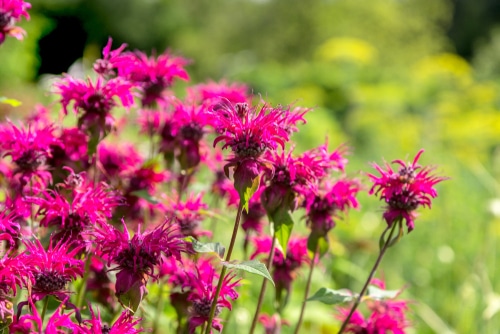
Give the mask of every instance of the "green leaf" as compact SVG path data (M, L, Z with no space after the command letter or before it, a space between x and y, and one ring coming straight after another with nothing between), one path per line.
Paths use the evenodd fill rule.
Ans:
M373 299L392 299L396 297L397 297L400 292L400 290L385 290L381 289L376 286L370 285L368 288L367 296Z
M220 243L219 242L213 243L204 243L200 242L194 238L192 237L185 238L192 243L193 249L195 252L202 253L215 253L222 259L224 256L225 251L225 247Z
M283 206L274 212L270 217L274 225L274 232L278 241L281 246L283 250L283 254L287 254L287 247L288 243L294 224L292 217L287 207Z
M328 251L329 249L329 245L328 240L326 235L322 236L318 235L314 233L311 233L308 238L307 245L308 249L310 252L310 258L312 259L314 254L317 248L317 250L320 258L325 255Z
M239 263L235 263L223 262L222 265L230 269L237 269L261 276L269 280L274 286L274 282L269 272L264 264L260 262L255 260L250 260L252 261L244 261Z
M22 102L15 99L13 99L5 97L0 97L0 103L8 104L9 105L13 107L17 107L21 105L22 103Z
M305 301L319 301L325 304L330 305L334 305L348 302L352 301L357 297L349 291L344 289L342 290L336 290L325 288L321 288L312 296Z
M121 305L127 309L131 310L134 314L136 312L140 304L145 297L148 293L145 287L144 283L138 280L131 286L129 290L124 293L117 296Z
M141 190L139 190L131 192L130 194L138 197L143 199L152 204L158 204L159 202L155 197L151 196L147 190L143 189Z
M254 193L258 190L261 178L260 175L258 177L254 178L250 187L246 187L241 193L240 191L240 199L243 203L243 207L246 211L248 214L249 208L249 202Z

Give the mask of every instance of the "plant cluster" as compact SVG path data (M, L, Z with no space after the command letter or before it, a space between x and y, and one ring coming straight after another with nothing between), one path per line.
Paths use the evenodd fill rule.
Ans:
M356 196L363 188L361 181L346 173L348 148L344 145L332 150L327 143L299 154L294 153L291 137L306 120L309 109L295 106L274 106L249 93L246 85L214 82L189 86L183 99L171 90L176 80L190 80L185 68L190 62L169 52L151 56L139 51L128 51L125 44L113 50L111 38L94 65L92 78L80 79L65 74L53 86L61 107L59 121L54 121L49 110L41 106L17 123L8 120L0 125L0 168L2 192L0 228L2 255L0 262L0 330L16 333L138 333L150 330L161 332L159 323L167 296L177 315L177 333L223 331L222 310L233 308L244 271L264 277L250 333L260 319L267 333L277 333L284 323L293 324L282 316L299 269L308 265L309 276L301 314L295 329L299 332L307 300L318 300L329 303L351 302L351 309L340 308L337 315L343 322L339 332L363 333L402 332L409 326L406 302L393 300L399 295L385 289L384 283L373 278L384 252L403 237L405 223L409 232L415 228L416 211L420 206L429 207L437 193L434 186L445 178L433 175L432 168L419 166L420 151L412 162L395 161L399 168L374 166L381 176L367 174L373 183L369 193L379 195L386 206L383 216L388 226L381 236L379 256L360 294L324 289L309 298L310 279L314 268L329 250L328 234L349 210L360 208ZM223 209L222 215L237 211L230 243L226 251L206 217L219 209L207 204L195 186L203 182ZM9 19L1 28L13 37L14 22L31 6L23 1L5 1L0 4L0 16ZM136 133L148 145L147 151L126 142L123 130L129 117L117 118L121 108L137 115ZM261 314L260 310L268 281L275 287L275 314ZM235 261L232 257L240 224L245 234L243 248L246 259ZM309 236L293 235L294 212L302 212ZM148 322L149 291L158 288L155 317ZM363 300L372 313L366 320L356 309ZM66 126L61 120L74 112L76 124ZM112 315L110 323L102 320L101 311ZM272 233L266 234L266 216Z

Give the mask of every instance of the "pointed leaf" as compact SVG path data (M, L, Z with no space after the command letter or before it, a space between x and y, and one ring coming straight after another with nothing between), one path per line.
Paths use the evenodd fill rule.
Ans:
M354 300L356 296L349 291L344 289L340 290L336 290L325 288L321 288L312 296L305 301L319 301L325 304L330 305L334 305L349 302Z
M158 204L159 202L155 197L151 196L147 190L143 189L141 190L139 190L131 192L130 194L138 197L143 199L152 204Z
M251 198L258 189L259 188L260 180L260 174L258 177L254 178L250 186L245 188L244 190L239 192L240 197L240 201L244 202L243 203L243 207L248 214L249 208L249 202Z
M193 247L193 251L200 253L215 253L222 259L224 256L225 251L225 247L220 243L219 242L213 243L204 243L200 242L194 238L192 237L188 237L187 240L191 242Z
M247 272L261 276L267 279L274 285L274 282L269 272L264 264L260 262L255 260L250 260L252 261L245 261L238 263L233 262L231 263L227 262L223 262L223 266L224 266L230 269L236 269L243 270Z
M17 107L21 105L22 103L22 102L15 99L4 97L0 97L0 103L2 103L7 104L13 107Z
M400 292L399 290L383 290L376 286L370 285L368 288L367 296L374 299L392 299L396 297L397 297Z
M294 224L294 222L290 213L286 207L280 207L276 212L272 214L270 218L274 224L274 232L278 241L281 246L283 250L283 254L287 254L287 247L288 243Z

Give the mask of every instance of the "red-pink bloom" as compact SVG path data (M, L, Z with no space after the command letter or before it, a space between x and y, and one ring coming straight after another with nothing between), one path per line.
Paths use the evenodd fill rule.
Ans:
M29 124L27 129L23 124L20 128L9 122L10 128L4 127L0 130L1 147L6 156L10 156L16 167L13 172L13 177L19 176L19 181L22 188L31 181L31 188L45 188L52 180L51 174L46 169L46 160L51 156L50 146L58 143L58 139L56 139L53 133L54 129L53 125L38 127L37 124Z
M437 192L433 186L448 178L436 176L431 174L434 168L427 166L423 167L417 164L420 157L424 150L420 150L417 154L412 163L406 163L401 160L392 161L400 166L397 172L393 170L390 164L386 163L385 166L386 170L374 163L373 166L382 176L378 177L372 174L367 174L374 183L368 194L373 194L380 195L380 199L384 201L387 205L386 209L383 216L389 227L396 221L405 219L409 233L414 229L414 220L417 215L415 211L420 206L431 207L431 200L437 196Z
M402 334L406 333L406 329L411 325L406 316L408 309L407 301L403 300L385 299L365 299L364 303L371 313L369 317L365 318L359 310L355 310L346 327L345 333L360 334L379 334L383 333ZM350 312L349 308L338 308L339 313L337 317L340 321L344 321ZM384 283L378 280L371 281L380 288L385 289Z
M127 44L123 44L117 49L111 50L112 43L112 39L113 38L109 37L108 41L102 52L104 58L96 60L93 66L94 71L105 78L114 78L117 74L117 68L122 62L127 60L122 55L123 50L127 47Z
M211 308L217 288L217 284L219 276L209 262L202 262L200 270L197 266L196 273L189 272L190 283L192 288L188 301L192 301L192 306L190 311L189 326L189 331L191 334L195 332L196 328L208 321ZM216 303L215 314L211 324L208 325L221 333L223 326L217 317L221 312L222 308L233 309L229 299L234 300L238 298L238 294L234 288L239 285L239 280L235 280L235 274L229 274L224 277L221 290Z
M204 218L201 211L208 209L208 205L202 202L203 193L196 195L191 194L183 201L173 197L167 207L166 212L168 216L175 217L180 228L180 232L185 236L191 236L198 238L201 236L210 236L211 232L202 230L199 228Z
M94 241L98 248L98 255L107 261L109 266L112 263L116 265L112 270L119 271L116 275L116 292L117 296L123 295L132 289L137 290L141 300L143 296L147 293L146 284L149 277L156 279L158 278L157 268L160 266L164 258L173 257L180 261L182 252L188 252L187 243L183 240L183 236L179 232L177 226L168 220L152 230L141 233L139 227L137 233L131 237L125 224L123 221L123 232L108 224L102 224L89 233L94 237Z
M22 0L0 0L0 44L3 43L7 35L11 36L19 40L23 39L26 33L22 28L15 26L15 24L24 16L28 21L30 17L27 11L31 8L31 4Z
M288 326L290 324L289 323L286 319L282 319L279 314L280 313L276 313L271 316L267 314L260 314L258 319L261 324L263 325L265 332L265 334L280 334L282 326L284 325Z
M164 100L163 92L171 86L175 78L179 78L185 80L189 80L189 76L184 68L188 63L186 59L173 56L167 51L157 57L155 56L148 57L144 52L136 51L135 53L129 52L123 54L119 61L114 63L118 71L118 75L140 87L142 91L141 101L143 106L151 106L159 102Z
M229 167L234 167L234 185L241 197L246 190L251 187L254 181L263 171L270 167L262 157L266 150L275 150L279 146L284 147L289 138L291 127L300 121L305 122L302 116L291 112L289 107L285 108L279 107L273 108L266 104L258 107L250 107L245 103L239 103L233 104L226 99L222 100L212 108L211 114L214 118L215 129L219 135L214 141L214 147L219 142L224 141L223 149L230 147L234 154L224 168L227 177L229 174Z
M123 143L119 144L114 144L103 142L98 145L98 154L99 164L102 170L103 178L108 182L116 181L122 183L122 179L127 177L125 175L133 175L135 170L140 166L143 161L143 159L132 144Z
M145 331L141 328L135 328L136 325L140 324L142 319L134 317L132 313L127 310L123 311L117 320L110 326L101 320L100 312L98 309L97 316L90 304L89 309L91 313L91 319L83 321L83 323L79 329L81 331L74 333L93 334L133 334L142 333Z
M70 292L66 288L68 283L83 275L84 269L84 262L76 258L82 249L82 245L75 245L71 242L60 241L54 245L52 238L47 249L45 249L39 240L29 241L24 241L26 249L22 256L31 280L31 299L35 302L44 298L48 295L52 295L61 300L65 300Z
M279 248L275 248L275 250L272 267L272 273L276 288L278 300L283 291L290 292L291 284L296 277L298 269L304 264L309 263L309 259L307 247L307 238L303 238L291 237L288 244L286 258ZM253 259L261 254L270 254L272 243L271 237L267 236L261 236L253 239L256 250L249 258Z
M246 85L237 83L229 84L223 80L218 83L211 81L207 83L196 85L188 88L188 100L196 102L215 101L219 100L220 98L224 98L233 103L250 103L251 97L248 93L248 88Z
M124 204L123 197L118 193L110 189L106 184L102 183L95 185L87 180L82 174L74 174L72 171L66 180L66 184L61 184L58 190L45 190L40 197L32 197L28 198L28 202L37 204L39 208L36 214L40 219L40 225L45 227L54 226L58 227L58 234L61 239L75 239L80 240L81 236L80 233L90 226L98 223L102 224L112 217L114 208Z
M61 94L61 102L65 113L68 114L68 107L73 101L73 111L77 114L79 114L78 127L86 131L90 131L97 127L102 133L107 132L114 126L115 122L111 114L111 110L117 105L115 98L119 99L125 108L130 108L134 103L133 96L131 90L133 86L131 83L120 78L116 78L106 81L99 76L94 84L91 79L84 80L76 79L66 75L60 82L56 83L57 93Z
M314 234L318 236L325 236L335 225L335 221L340 217L339 213L345 213L351 208L357 209L359 205L356 195L361 190L361 186L358 180L354 179L342 178L334 181L327 180L321 183L318 189L307 196L304 204L306 211L306 221Z

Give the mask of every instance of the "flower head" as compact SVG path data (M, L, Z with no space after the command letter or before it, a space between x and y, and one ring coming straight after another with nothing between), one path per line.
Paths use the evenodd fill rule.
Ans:
M192 302L192 306L189 321L189 329L190 333L194 333L197 327L203 325L209 318L211 308L217 288L217 284L213 284L219 279L219 276L209 262L202 262L204 267L200 269L198 267L195 273L189 273L192 289L188 300ZM220 293L216 303L215 315L210 326L218 331L222 331L223 326L217 317L220 313L222 308L233 309L229 299L234 300L239 297L234 287L239 286L239 280L235 280L235 274L229 274L224 277Z
M116 293L118 297L127 293L132 289L137 292L141 300L147 292L146 285L149 276L156 280L158 276L158 268L165 258L172 257L180 261L182 252L188 252L187 243L183 240L183 236L179 232L177 226L168 220L162 224L151 230L143 233L138 230L136 234L131 237L129 232L124 222L123 223L124 231L122 232L110 225L106 224L102 224L89 232L94 238L95 243L98 245L98 253L103 259L107 259L108 265L112 263L116 265L112 270L118 271L116 278Z
M112 39L113 38L109 37L108 41L102 52L104 58L96 60L93 66L94 71L105 78L114 78L117 74L117 66L120 66L125 59L122 55L123 50L127 47L127 44L123 44L117 49L111 50L112 43Z
M168 51L158 56L154 56L148 57L144 52L136 51L135 53L129 52L125 53L119 62L114 62L118 69L118 75L139 86L142 90L141 102L143 106L151 106L159 102L164 100L163 92L172 85L174 79L179 78L185 80L189 80L189 76L184 68L188 63L186 59L179 57L172 56Z
M192 236L196 238L205 235L211 235L212 232L200 230L200 225L204 219L201 212L209 207L206 204L202 202L203 193L196 195L189 195L185 201L173 199L167 209L167 213L171 216L176 218L176 220L180 227L180 232L185 236Z
M85 320L80 328L81 332L85 334L135 334L144 332L142 328L138 329L134 327L139 324L141 320L140 318L133 317L133 314L128 310L123 311L117 320L110 326L102 321L99 310L95 313L92 307L89 304L89 308L91 315L91 319Z
M204 84L199 84L188 88L188 95L190 100L198 102L211 101L216 101L221 98L225 98L232 103L248 103L252 97L248 95L248 88L246 85L237 83L229 84L224 80L218 83L211 81Z
M74 101L73 110L76 114L80 114L78 122L79 128L89 132L95 127L102 131L109 131L114 125L114 119L111 114L111 110L117 105L115 97L119 99L125 108L131 107L134 103L133 96L131 90L133 84L120 78L116 78L106 81L99 76L94 84L89 78L87 81L76 79L66 75L61 81L56 84L57 91L61 96L61 102L65 113L67 114L69 104Z
M370 316L366 319L358 309L354 312L346 327L345 333L360 334L374 334L385 333L402 334L406 333L405 329L409 327L410 323L405 315L408 310L408 302L404 300L386 299L378 299L369 298L364 300L364 302L370 312ZM348 315L350 310L343 308L339 308L337 318L343 322ZM379 280L373 280L371 281L381 289L385 289L384 283Z
M76 259L83 246L79 244L75 246L72 242L60 241L55 244L51 239L48 247L46 250L39 240L29 241L24 241L27 250L23 253L23 258L32 279L32 294L31 299L35 302L42 299L48 295L52 295L56 297L60 300L65 300L69 293L66 289L68 283L83 275L84 269L84 261Z
M21 41L26 33L23 29L14 25L24 16L28 20L30 17L27 10L31 8L31 4L22 0L2 0L0 3L0 44L3 43L7 35L11 36Z
M371 194L380 195L380 199L384 201L387 205L386 209L383 216L389 226L392 226L393 222L405 219L409 233L414 229L414 220L416 217L416 209L421 206L427 207L431 208L431 200L437 196L437 192L433 187L438 183L448 178L432 175L433 168L427 166L423 167L417 164L418 160L424 151L420 149L412 163L406 163L401 160L396 160L392 162L401 166L395 172L387 162L385 165L386 170L374 163L373 167L382 175L379 177L372 174L367 174L374 183L369 192Z

